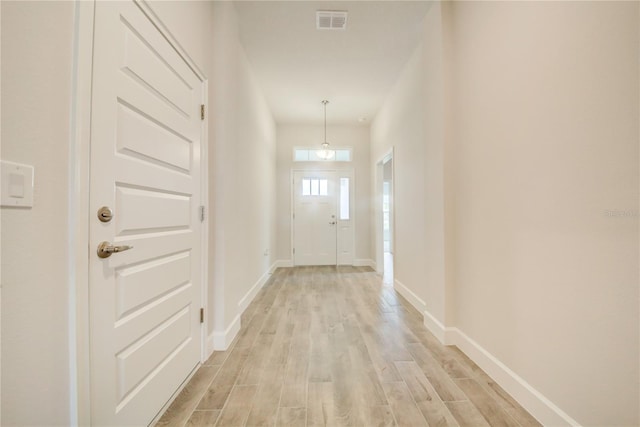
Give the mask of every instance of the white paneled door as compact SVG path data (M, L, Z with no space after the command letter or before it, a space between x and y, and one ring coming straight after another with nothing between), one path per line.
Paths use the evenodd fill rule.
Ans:
M199 363L201 351L201 229L199 215L201 168L200 151L202 124L199 112L203 97L203 83L137 4L132 1L97 1L96 6L92 93L90 220L90 313L91 425L148 425ZM102 242L105 248L102 259L97 250Z
M294 265L337 265L337 195L336 172L320 171L294 171L293 188L294 216L293 220L294 246Z

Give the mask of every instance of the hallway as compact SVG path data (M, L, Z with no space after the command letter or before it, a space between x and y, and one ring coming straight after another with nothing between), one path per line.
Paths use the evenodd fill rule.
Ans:
M215 353L203 365L160 420L157 426L232 426L255 425L308 426L328 425L471 426L535 426L540 425L479 368L455 347L444 347L423 327L420 315L373 271L367 267L298 267L278 269L243 315L241 331L228 351Z

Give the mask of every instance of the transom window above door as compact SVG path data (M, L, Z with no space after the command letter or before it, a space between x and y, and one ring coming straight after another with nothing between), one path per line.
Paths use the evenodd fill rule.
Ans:
M332 161L339 162L352 162L352 148L337 148L333 149L335 155L331 160L323 159L319 157L317 152L320 151L316 148L305 148L297 147L293 149L293 160L296 162L313 162L317 161L322 162Z

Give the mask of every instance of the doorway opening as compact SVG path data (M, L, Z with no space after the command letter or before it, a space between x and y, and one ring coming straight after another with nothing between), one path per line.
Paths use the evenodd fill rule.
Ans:
M377 259L378 272L383 275L383 283L389 285L393 285L394 281L394 219L393 204L394 200L393 195L393 150L390 150L376 165L377 187L377 204L376 209L378 221L376 221Z

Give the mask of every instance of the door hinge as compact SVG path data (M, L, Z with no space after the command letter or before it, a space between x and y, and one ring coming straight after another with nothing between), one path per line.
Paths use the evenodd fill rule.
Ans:
M201 324L204 323L204 308L201 308L200 311L200 322Z
M293 254L295 254L295 248L293 248Z
M201 120L204 120L205 118L205 105L203 104L201 104L201 110L200 108L201 116Z
M205 207L206 206L202 205L199 207L200 211L200 218L201 222L204 222L205 218Z
M295 211L293 214L293 219L295 219Z

